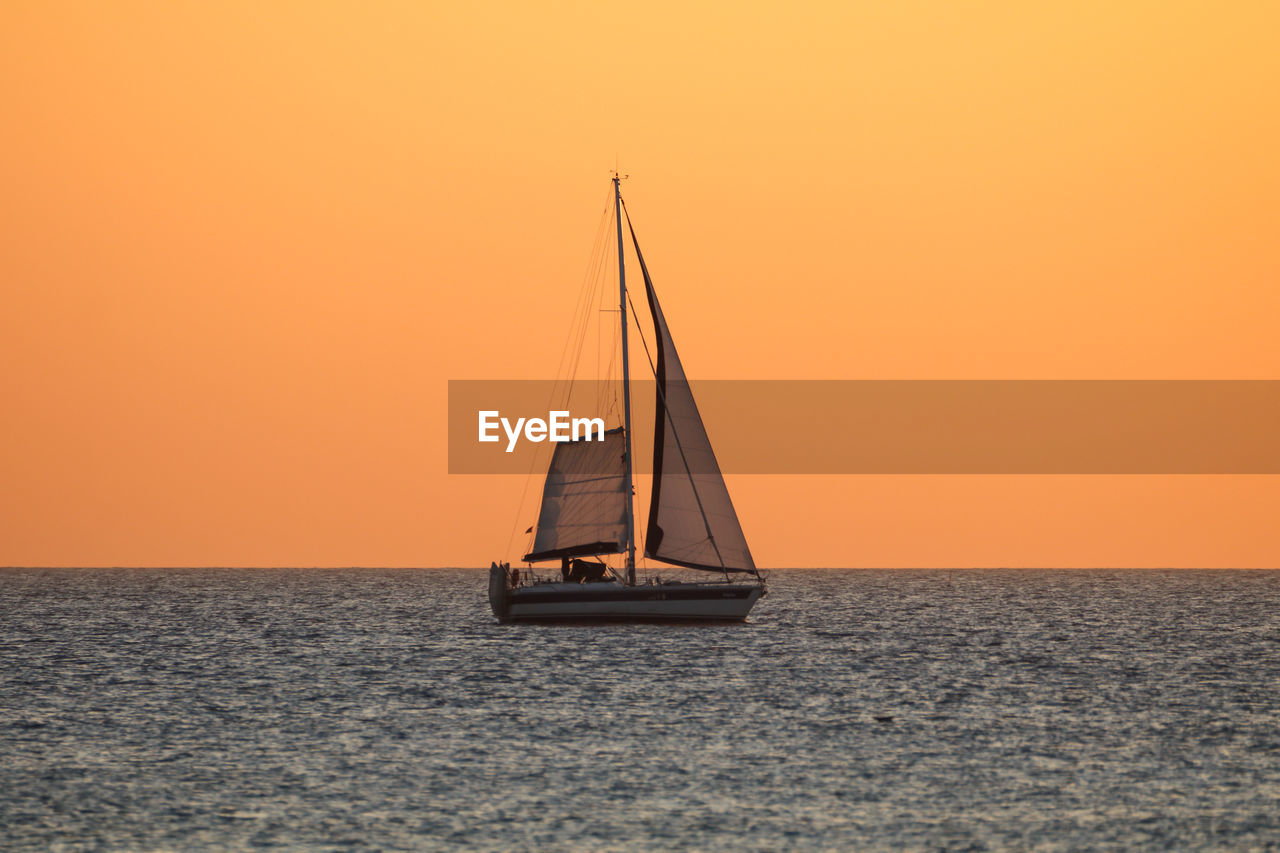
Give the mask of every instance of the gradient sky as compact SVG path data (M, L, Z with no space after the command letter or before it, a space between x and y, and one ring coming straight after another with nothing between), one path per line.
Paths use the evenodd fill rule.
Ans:
M444 440L448 378L553 378L615 157L630 177L625 191L686 367L694 378L1280 378L1280 50L1280 6L1265 2L835 3L818 4L120 3L8 2L0 13L0 289L0 565L487 565L533 517L515 519L523 478L447 476ZM759 564L769 566L1280 566L1280 477L866 477L731 477L730 486Z

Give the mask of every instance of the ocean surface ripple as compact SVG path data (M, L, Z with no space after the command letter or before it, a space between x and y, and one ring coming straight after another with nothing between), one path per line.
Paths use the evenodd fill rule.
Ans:
M7 570L0 573L0 847L9 850L377 849L612 850L1280 848L1280 571L778 571L747 625L504 626L487 612L485 572L455 570Z

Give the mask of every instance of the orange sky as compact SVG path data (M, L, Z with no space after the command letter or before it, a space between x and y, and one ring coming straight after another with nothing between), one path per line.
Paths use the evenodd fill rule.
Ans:
M0 203L0 565L487 565L509 541L522 479L446 475L444 403L448 378L553 378L615 157L629 175L627 199L689 374L706 378L1280 378L1280 157L1280 12L1273 3L1026 3L726 4L122 3L7 3L0 15L0 120L4 121ZM1280 566L1280 477L734 477L729 484L761 565L954 566L989 565Z

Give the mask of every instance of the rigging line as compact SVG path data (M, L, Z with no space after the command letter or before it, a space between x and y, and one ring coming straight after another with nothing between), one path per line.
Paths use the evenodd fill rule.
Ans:
M610 323L609 329L610 356L604 373L601 377L602 388L601 394L606 402L602 407L607 412L622 418L622 413L619 403L619 397L620 383L613 378L620 373L620 367L618 363L620 351L620 338L621 332L618 324ZM612 292L612 279L608 291Z
M596 301L596 295L601 279L599 272L600 266L603 262L605 240L601 237L593 248L592 269L587 272L590 287L587 297L582 304L582 314L577 331L577 340L565 394L563 409L568 409L576 383L577 376L585 343L594 313L592 309ZM602 230L598 231L598 235L602 235L612 221L612 217L607 209L601 219L605 221Z
M590 324L590 316L595 294L595 279L589 270L585 281L579 311L571 328L566 345L570 353L568 371L564 378L564 400L561 408L567 409L571 400L587 332Z
M592 285L591 304L586 306L588 315L584 320L596 328L598 342L600 337L600 325L598 315L594 310L602 300L605 282L604 267L607 254L607 237L613 217L612 207L607 204L602 214L602 222L599 233L599 238L592 258L590 274ZM575 376L581 357L581 348L578 353L578 359L575 363ZM586 328L583 328L583 343L585 343ZM597 362L599 357L599 343L597 349Z
M620 344L620 329L618 324L610 322L608 326L609 357L603 373L599 374L600 383L599 392L601 407L604 413L617 416L620 423L624 418L618 403L618 394L619 386L615 378L621 372L618 363ZM613 273L611 269L606 288L602 291L601 302L606 305L607 294L615 291ZM604 328L606 324L602 322L597 327ZM615 312L619 309L611 309Z
M595 323L596 337L596 368L595 373L597 380L601 376L600 369L600 365L602 358L603 334L603 326L597 315L597 322ZM593 303L598 310L603 301L602 294L604 289L601 289L601 294ZM597 388L596 395L597 407L599 407L600 396L601 396L599 388Z
M585 315L583 305L584 301L589 301L590 291L589 268L588 273L584 276L583 283L576 298L570 324L570 330L566 338L557 367L556 378L557 383L564 375L564 370L570 359L571 345L576 336L581 317ZM597 249L593 245L592 251L593 255ZM599 240L600 231L598 230L596 239Z
M531 457L529 469L524 479L521 495L511 527L507 544L503 554L509 554L522 517L530 485L539 462L540 454L534 453ZM612 208L612 188L605 195L591 252L592 256L604 253L602 247L607 230L607 225L613 221L610 215ZM566 340L560 358L560 363L557 368L557 379L553 381L548 403L548 410L555 399L555 385L559 380L560 372L563 368L570 340ZM530 552L533 541L536 537L536 522L531 526L525 554ZM583 296L582 291L588 281L584 280L584 287L580 288L579 301ZM591 260L589 255L588 266L588 275L590 275Z
M592 271L598 262L594 260L603 253L603 246L607 232L607 224L612 221L608 194L602 209L584 277L575 305L574 311L557 370L556 383L567 381L564 391L566 408L572 392L573 373L564 373L567 364L573 363L576 357L580 357L582 340L585 335L586 325L594 292L594 277ZM553 384L552 393L548 402L549 409L556 396L556 388Z
M597 320L594 325L597 331L597 359L596 374L591 384L595 391L595 402L598 410L605 415L610 414L609 397L609 378L613 372L617 356L617 342L618 330L614 327L610 337L610 356L604 374L599 371L604 338L601 330L604 324L599 321L598 314L609 310L601 307L596 314ZM594 269L593 281L595 285L593 292L593 301L598 301L600 305L606 305L606 298L612 278L612 267L605 268L605 254L603 250L593 259ZM611 205L607 212L609 227L613 223L613 211ZM580 361L575 363L575 375L579 365ZM598 300L594 299L596 293L600 294ZM616 399L616 389L612 396ZM611 226L605 230L612 230Z
M594 402L597 410L604 408L608 371L612 368L608 364L604 366L604 373L601 364L604 358L604 345L607 339L611 344L613 338L611 333L606 331L605 318L601 315L602 306L606 304L611 280L606 262L606 254L603 250L597 261L597 268L595 274L596 290L595 313L593 317L597 340L597 358L596 371L593 377ZM609 351L610 365L613 353Z
M614 291L615 268L610 264L607 270L602 269L599 274L601 285L596 327L597 331L598 353L596 379L596 405L601 414L607 417L614 414L620 414L616 410L616 389L610 388L617 358L619 328L613 322L606 323L598 314L618 310L609 308L608 294ZM601 372L601 363L604 343L607 335L609 345L608 360ZM606 325L609 331L605 333Z
M601 365L603 348L603 324L597 320L595 324L596 334L596 354L595 375L598 380L601 376ZM597 387L596 396L597 408L600 408L599 404L603 390ZM597 308L599 307L599 301L596 302Z

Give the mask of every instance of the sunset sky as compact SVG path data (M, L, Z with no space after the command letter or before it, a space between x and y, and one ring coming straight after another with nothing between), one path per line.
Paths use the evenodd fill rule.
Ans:
M615 161L630 177L623 189L689 375L725 379L1280 379L1280 7L1268 2L717 3L6 3L0 14L0 365L0 566L488 566L534 518L531 504L517 517L523 477L447 475L445 404L448 379L554 378ZM1280 566L1280 476L737 476L729 484L758 564L771 566Z

